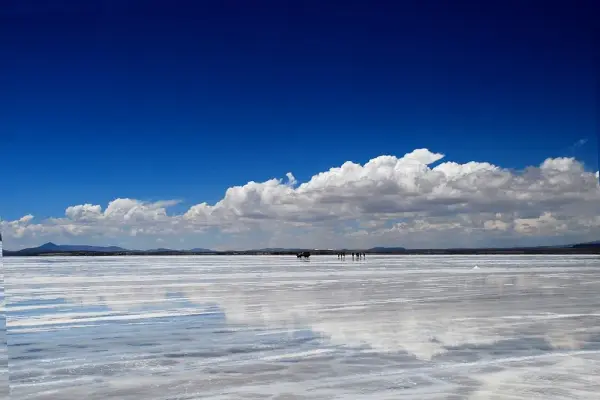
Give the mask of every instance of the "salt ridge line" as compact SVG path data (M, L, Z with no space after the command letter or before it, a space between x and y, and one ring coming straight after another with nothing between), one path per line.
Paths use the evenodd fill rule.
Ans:
M139 313L131 313L127 314L111 312L83 313L76 313L65 315L42 316L34 318L11 318L8 324L9 328L18 327L32 327L52 325L67 325L73 322L87 322L120 321L131 321L143 319L149 319L180 316L206 316L220 314L219 312L205 310L201 311L196 308L190 308L186 309L178 309L161 312Z
M83 286L76 286L82 280L56 279L48 277L35 278L29 288L26 282L31 281L26 279L16 281L15 288L11 289L11 295L6 297L12 303L12 296L24 292L29 293L42 292L47 288L73 289L73 291L82 290L109 289L119 290L126 287L134 289L146 287L150 288L158 286L177 287L194 285L199 288L214 288L218 284L223 286L240 287L245 284L258 285L262 287L279 287L283 286L306 287L318 287L340 283L351 284L366 282L363 275L350 276L346 279L324 279L317 277L299 280L291 279L276 279L271 274L259 279L248 280L244 277L238 277L237 281L233 275L230 279L217 280L204 278L191 279L192 277L183 276L179 279L157 279L145 281L117 279L120 277L106 276L105 282L95 281L93 285ZM424 278L419 280L424 284L439 285L444 288L444 281L453 286L458 283L482 280L492 283L505 283L512 279L517 279L517 284L523 284L520 280L539 281L543 280L563 281L567 282L573 279L587 279L595 277L586 268L578 271L566 271L560 274L546 274L541 271L536 274L529 271L516 275L505 272L494 274L467 274L457 273L452 275L458 279L449 281L447 277L442 279L437 278L431 279ZM369 283L380 283L385 284L390 282L390 278L403 279L399 283L405 282L406 274L383 274L368 280ZM46 282L44 288L39 287L41 280ZM271 278L267 281L263 281L263 278ZM113 282L108 285L106 281Z
M344 304L332 304L326 307L327 311L344 310L356 310L375 305L408 304L426 303L429 302L451 300L464 300L477 299L481 295L458 295L454 296L448 296L430 297L415 299L381 300L372 300L349 302L344 302ZM16 320L23 321L29 319L37 321L43 318L51 318L47 316L35 317L17 317L12 315L13 312L36 310L56 310L67 309L71 310L78 305L66 304L59 304L50 306L25 306L19 307L13 306L9 306L7 311L12 314L8 316L10 327L19 326L12 322ZM94 311L74 313L61 312L56 314L66 321L88 321L87 317L98 316L104 316L116 314L123 315L135 315L130 312L136 311L136 314L145 315L150 311L140 311L133 307L128 314L121 310L109 311ZM121 305L131 305L136 306L140 305L159 304L167 305L183 301L189 301L188 297L152 299L137 299L129 301L115 302L110 302L110 306ZM600 313L567 314L555 314L548 315L511 316L495 317L491 317L487 319L532 319L536 320L541 319L572 318L580 316L597 317ZM187 307L174 309L179 310L185 309L196 310L207 307L206 304L195 303ZM454 318L455 321L479 320L487 318L481 317L468 317L464 318ZM215 297L214 296L207 296L207 301ZM116 297L121 293L114 293ZM222 292L227 293L226 289ZM151 316L147 318L155 318Z
M44 291L45 295L41 296L38 288L13 288L14 293L7 304L8 308L15 306L23 300L17 300L27 295L40 294L38 301L45 301L58 300L57 295L62 294L82 295L99 291L114 294L148 295L155 294L156 289L166 294L171 289L177 288L181 289L193 288L200 293L210 291L217 293L230 289L241 289L249 291L251 286L244 285L250 283L262 288L273 287L295 288L304 290L312 288L327 287L338 284L360 284L366 282L360 278L359 280L333 280L325 281L321 280L297 282L293 281L272 281L267 284L260 282L236 281L230 280L227 284L217 285L213 282L207 284L206 281L181 283L168 283L155 280L153 285L131 285L129 281L119 285L95 285L79 289L68 281L56 282L47 286ZM524 282L511 282L510 277L498 276L485 280L488 285L504 285L508 283L522 287L526 287L535 283L527 284L527 278ZM429 290L435 292L450 286L443 285L439 280L428 281L439 286L427 288ZM536 275L535 284L539 285L544 275ZM456 281L455 283L468 284L478 283L478 281ZM389 280L378 280L374 282L390 285ZM553 275L545 278L557 279L566 278L562 276ZM578 282L590 285L598 281ZM65 294L64 289L73 289ZM569 279L577 279L572 274ZM560 284L551 288L561 288ZM426 279L421 282L428 282Z
M317 328L320 326L318 324L314 326ZM492 342L494 340L496 340L492 338Z
M77 323L77 324L93 322L114 321L133 321L138 320L182 316L204 316L220 314L219 312L204 311L200 311L201 307L188 307L190 308L172 309L167 312L143 312L135 313L109 312L67 313L55 314L51 316L8 318L7 326L12 330L13 328L32 327L42 327L56 325L63 327L76 327L70 323ZM539 321L591 317L600 318L600 313L580 313L574 314L535 315L519 316L485 317L450 318L449 322L458 322L484 320L495 320L499 319L510 320L524 320ZM348 306L342 306L341 309L346 310L359 310L370 304L367 303ZM327 311L333 311L339 309L336 307L330 307ZM81 327L92 326L90 325L80 326Z
M155 265L161 265L160 269L186 266L193 267L226 268L234 265L241 268L246 267L268 267L274 265L302 265L293 257L281 258L273 256L251 256L247 257L237 256L228 257L224 256L211 257L207 256L174 256L170 259L166 260L161 257L141 257L134 259L130 257L67 257L63 256L52 259L48 257L6 258L4 261L8 264L17 263L26 268L29 265L36 265L53 264L57 266L71 265L81 267L85 269L92 269L94 265L100 265L104 267L121 266L142 266L141 261L147 261L144 268L151 268ZM536 260L543 257L554 262L559 260L563 263L580 263L583 259L592 261L598 258L592 255L573 255L567 258L561 255L541 255L512 255L482 256L476 255L462 256L455 255L449 256L371 256L359 261L345 260L341 261L329 256L314 256L308 261L303 261L307 264L350 265L364 265L385 263L394 265L399 264L407 265L416 264L464 265L466 261L505 264L523 265L524 261ZM158 261L168 261L167 265L162 265Z
M475 362L455 364L430 365L412 368L410 371L385 371L369 372L343 377L337 377L330 383L342 383L339 381L350 381L358 378L373 377L390 377L400 375L418 375L427 372L443 370L469 369L501 364L509 364L519 362L528 362L543 359L563 358L575 356L590 355L599 355L600 351L569 351L557 353L531 356L511 357L498 360L483 360ZM258 359L265 361L297 357L303 354L309 354L317 356L324 354L329 354L334 353L339 350L333 349L322 349L314 351L284 353L280 355L264 356ZM119 362L114 360L109 363L138 363L144 367L144 361L151 361L147 359L140 358L132 361L123 360ZM79 364L73 368L90 367L94 367L102 364L92 363ZM329 384L327 379L323 379L318 384ZM250 362L255 360L247 359L240 362ZM223 357L220 359L225 359L228 357Z
M47 296L39 299L49 301L58 299L57 295L73 296L78 298L100 292L105 295L118 296L127 296L130 301L142 300L152 296L160 295L164 302L183 300L187 299L190 293L201 294L208 300L215 295L222 294L234 289L238 293L245 293L250 294L258 289L251 289L242 284L231 284L220 286L216 289L213 285L181 284L165 285L159 284L151 286L99 286L68 292L64 292L71 286L55 286L47 289ZM384 300L370 299L369 304L385 304L411 302L469 297L467 293L462 294L425 296L409 299L404 298ZM294 289L301 292L312 291L322 288L331 288L338 284L361 284L362 281L343 282L335 281L328 284L298 287L287 287L283 284L278 284L287 290ZM36 294L37 290L20 289L15 298L26 299L26 295ZM508 279L503 281L487 281L488 286L506 287ZM166 297L171 288L183 289L183 293L179 296ZM66 306L60 303L53 305L43 305L21 306L30 309L56 306ZM424 293L430 292L435 293L440 292L440 288L422 288L419 292ZM539 289L562 289L562 286L542 286L538 284ZM21 301L15 301L7 304L8 309L16 308ZM517 283L516 288L524 288L536 285ZM476 283L466 282L467 286L463 290ZM272 287L274 285L260 285L261 288ZM512 282L509 286L516 286ZM392 283L386 286L394 286Z
M417 257L399 256L371 256L366 260L360 261L361 265L378 265L382 260L388 265L402 265L409 266L414 263L427 264L422 261L437 261L442 265L459 265L471 260L488 263L513 265L519 268L526 261L535 260L536 255L504 255L495 257L471 255L462 257L458 256L421 256ZM206 267L211 269L228 268L233 265L239 268L264 267L283 264L291 265L292 258L277 258L273 256L234 256L235 261L232 265L231 260L224 260L225 256L212 257L208 256L179 256L169 259L169 267L163 266L157 268L164 269L181 268L185 267L192 268L201 268ZM83 267L92 270L95 263L107 268L113 265L121 267L132 266L141 267L139 261L144 260L148 262L143 269L152 268L162 257L140 257L136 260L132 260L128 257L103 257L99 259L92 257L60 257L51 259L44 257L20 258L8 258L4 260L7 265L18 264L23 268L27 269L29 265L36 265L41 266L46 263L57 262L64 266L66 265ZM586 255L574 255L568 258L560 255L553 257L549 255L543 257L560 260L564 264L580 264L582 260L594 261L597 257ZM308 263L315 264L335 264L337 260L331 259L327 256L316 256ZM348 260L338 262L345 265L356 265L357 261Z
M284 281L291 281L295 278L307 278L307 275L316 280L321 280L331 277L340 277L345 278L373 276L413 275L448 273L455 275L474 275L472 270L463 268L452 272L446 269L406 270L396 273L392 270L347 270L335 273L314 271L308 273L289 271L280 271L276 273L238 273L226 275L222 274L203 274L198 279L198 283L210 283L222 279L228 282L245 279L252 283L256 280L267 276L271 279L275 278ZM129 283L154 282L156 278L150 277L140 277L136 275L111 275L100 277L58 277L18 278L9 277L10 283L5 286L10 298L12 286L20 286L27 282L32 286L37 284L58 283L105 283L108 278ZM518 271L522 273L544 273L555 272L561 267L541 267L536 269L525 269ZM512 269L488 267L484 273L491 274L512 273L517 272ZM595 272L597 267L591 265L583 267L565 269L564 272ZM171 281L181 281L177 278L188 278L188 275L181 275L165 280L165 284Z

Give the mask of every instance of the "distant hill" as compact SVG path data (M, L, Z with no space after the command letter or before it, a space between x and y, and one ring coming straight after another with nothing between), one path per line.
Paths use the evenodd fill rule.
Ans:
M169 252L178 251L176 250L165 248L156 248L154 249L150 249L146 251L151 252Z
M74 252L118 252L129 251L126 249L115 246L101 246L79 245L59 245L49 242L40 246L32 248L28 248L16 251L4 251L7 253L11 253L15 255L31 255L49 253Z
M214 250L202 248L193 248L187 251L198 253L205 252L214 252Z
M307 251L307 249L295 248L262 248L260 249L255 249L249 250L247 251L256 252L294 252Z
M574 248L600 248L600 241L594 241L592 242L582 243L571 246Z
M141 250L134 250L136 251L148 253L159 252L180 252L201 253L213 253L214 251L209 249L201 248L194 248L187 250L186 249L178 250L166 248L155 248L157 249Z
M127 251L127 249L121 247L115 246L102 246L80 245L57 245L51 242L50 242L38 247L41 249L47 250L49 249L63 251L91 251L114 252Z
M75 253L92 254L96 253L100 254L147 254L170 253L175 253L179 254L188 253L211 253L215 251L202 248L196 248L188 250L175 250L164 248L160 248L148 250L132 250L116 246L103 246L81 245L60 245L50 242L37 247L30 248L14 251L4 250L4 255L13 256L32 256L45 254L64 253Z
M398 252L401 252L406 251L406 248L400 247L374 247L370 249L369 248L368 252L377 253Z

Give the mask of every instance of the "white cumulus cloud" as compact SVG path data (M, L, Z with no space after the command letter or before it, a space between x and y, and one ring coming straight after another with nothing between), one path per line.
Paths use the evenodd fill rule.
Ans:
M179 214L168 213L169 208L177 204L175 200L148 202L137 199L117 198L107 205L85 204L67 206L64 216L38 221L29 214L17 220L1 222L7 247L20 247L51 240L63 243L114 243L149 249L159 242L176 247L246 248L259 246L360 247L387 245L414 247L437 247L561 243L573 241L596 240L600 238L600 188L597 172L587 171L582 163L573 158L548 158L539 165L516 171L489 163L473 161L462 164L444 160L445 155L425 149L418 149L399 157L382 155L362 165L350 161L315 175L308 182L298 182L292 173L288 172L285 179L271 179L264 182L252 182L227 189L222 199L214 204L199 203Z

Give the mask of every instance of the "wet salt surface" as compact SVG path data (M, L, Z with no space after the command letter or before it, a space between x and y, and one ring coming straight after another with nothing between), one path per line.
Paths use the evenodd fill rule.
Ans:
M8 358L6 336L6 329L4 283L4 270L2 254L2 242L0 239L0 399L9 398L8 373Z
M600 258L584 256L369 256L363 261L341 260L328 256L316 256L307 261L291 257L259 256L245 257L202 256L186 257L4 258L11 399L433 399L600 399L600 272ZM6 364L0 370L6 376Z

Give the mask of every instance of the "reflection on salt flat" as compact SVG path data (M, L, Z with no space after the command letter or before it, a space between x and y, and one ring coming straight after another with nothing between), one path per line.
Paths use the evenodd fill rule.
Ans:
M6 304L4 290L4 270L2 252L2 242L0 238L0 399L8 398L9 394L8 377L8 359L6 335L6 325L5 310Z
M5 298L4 294L3 281L0 279L0 399L8 398L9 394L8 367L8 358L6 334L5 304Z
M480 256L448 257L440 256L372 257L359 261L341 261L331 257L313 257L308 263L291 257L197 257L5 258L9 352L13 399L206 399L257 398L366 399L463 399L527 399L600 398L600 385L595 378L600 371L600 259L587 256Z

